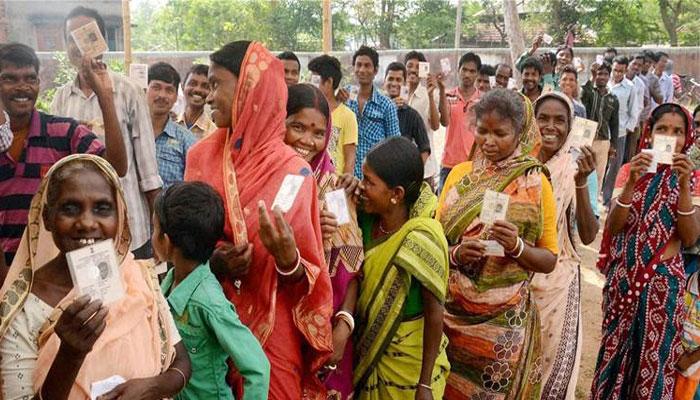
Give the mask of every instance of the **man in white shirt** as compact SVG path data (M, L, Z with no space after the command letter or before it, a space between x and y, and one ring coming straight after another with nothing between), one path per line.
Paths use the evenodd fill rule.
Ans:
M648 91L643 79L639 75L643 58L634 57L627 60L629 63L625 77L634 84L634 93L635 103L632 109L632 117L635 122L635 129L633 133L627 134L627 138L625 146L625 157L622 162L627 163L636 153L638 141L641 130L640 125L645 121L642 121L642 113L645 107L645 96Z
M654 73L659 80L659 83L661 87L661 91L664 103L672 102L674 93L672 79L665 71L669 59L668 55L664 52L656 52L656 62L654 70ZM657 105L656 103L654 107Z
M603 187L603 197L604 205L609 206L616 178L625 154L626 136L633 133L636 126L635 107L637 103L634 90L634 84L626 78L626 74L628 66L628 61L626 57L622 56L616 56L613 61L611 79L608 85L608 90L616 96L618 100L619 106L618 118L619 122L618 135L616 142L610 144L616 148L616 156L609 164Z
M434 131L438 130L441 124L446 127L449 122L449 103L447 102L444 82L445 78L442 73L434 74L430 73L427 79L427 87L422 85L418 76L419 62L427 62L426 57L421 53L414 50L406 54L404 61L407 72L407 80L409 92L408 105L416 110L420 115L425 125L431 148L431 153L425 164L424 178L435 190L439 171L433 137ZM435 88L439 89L436 100Z

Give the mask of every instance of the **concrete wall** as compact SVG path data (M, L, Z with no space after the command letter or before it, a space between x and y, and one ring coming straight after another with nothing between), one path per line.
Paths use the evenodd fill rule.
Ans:
M453 72L448 86L456 85L455 73L458 60L461 55L469 51L473 51L481 56L482 62L494 65L500 62L510 63L510 53L508 48L485 48L469 49L463 48L458 50L452 49L437 49L421 50L431 63L431 71L440 71L440 60L446 57L450 58ZM194 61L207 61L209 52L135 52L133 56L134 62L139 63L151 64L160 61L166 61L173 65L183 77ZM674 62L674 73L685 74L700 77L700 47L685 47L681 48L663 48ZM51 87L56 65L53 53L38 53L42 64L41 76L43 89ZM388 51L380 51L380 72L378 80L382 78L383 69L392 61L403 61L403 57L409 50L392 50ZM586 66L590 65L595 59L596 55L604 53L605 48L575 48L575 55L583 60ZM351 75L352 52L335 52L331 54L338 57L344 67L344 74L347 79ZM304 74L309 60L322 53L301 53L297 53L302 65L302 74ZM618 48L619 53L625 55L631 55L643 50L640 48ZM123 58L123 52L111 52L105 58ZM585 81L586 76L580 76L580 81Z

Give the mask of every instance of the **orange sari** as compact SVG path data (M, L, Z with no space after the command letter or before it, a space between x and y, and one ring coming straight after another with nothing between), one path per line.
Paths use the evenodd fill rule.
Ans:
M235 306L241 319L259 339L271 363L270 399L323 399L326 391L316 375L332 351L332 333L331 318L333 301L330 278L324 259L316 184L310 166L284 142L287 94L282 63L259 43L251 42L242 65L232 109L232 128L219 128L189 150L184 180L208 182L224 197L227 216L225 230L226 239L236 244L249 242L253 244L252 263L238 290L229 278L222 282L226 296ZM307 277L299 283L279 285L274 258L264 246L259 236L258 202L263 199L269 208L284 178L288 173L305 176L303 185L285 218L292 228Z

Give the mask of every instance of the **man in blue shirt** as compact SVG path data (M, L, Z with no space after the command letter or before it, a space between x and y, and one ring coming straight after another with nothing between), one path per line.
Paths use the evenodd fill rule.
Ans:
M350 98L347 104L357 116L359 134L355 168L354 172L355 176L361 179L363 175L361 169L364 158L372 147L386 138L400 135L400 131L396 106L389 98L381 94L373 82L378 71L379 55L374 49L363 45L353 54L353 63L354 73L360 89L356 99Z
M147 97L153 130L155 134L156 152L159 174L162 180L164 189L176 182L183 181L186 162L186 156L189 149L196 141L196 137L187 129L172 120L170 112L177 99L177 89L180 83L180 76L172 66L162 61L149 66Z

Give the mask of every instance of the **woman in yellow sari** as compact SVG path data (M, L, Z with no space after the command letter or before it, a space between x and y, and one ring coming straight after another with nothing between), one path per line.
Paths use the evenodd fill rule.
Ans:
M363 167L364 178L361 184L361 201L364 212L360 219L365 245L365 260L356 311L359 330L355 343L356 364L354 374L355 394L360 399L442 399L449 366L445 352L447 341L442 331L443 304L445 300L448 268L447 246L441 226L433 217L437 201L429 186L423 182L423 165L418 150L413 143L403 137L389 138L376 146L366 157Z
M104 399L128 398L157 399L173 396L184 387L189 377L190 364L151 265L143 261L135 261L129 250L130 239L124 198L117 175L109 164L99 157L88 155L74 155L62 159L49 170L31 204L29 220L17 254L0 293L0 370L2 381L0 398L5 400L30 398L57 399L91 399L92 384L118 375L127 381L105 394ZM71 279L65 253L109 238L114 241L124 294L120 299L106 305L85 295L79 297Z
M552 190L541 163L533 156L539 151L540 139L539 132L534 122L532 106L524 96L509 90L495 89L486 94L475 107L477 127L473 160L456 166L448 177L440 199L437 218L441 222L450 245L450 274L445 316L445 331L450 341L447 351L452 367L445 394L445 399L539 399L541 382L540 325L535 305L530 293L529 282L534 272L550 273L556 264L557 244L555 205ZM487 225L479 220L486 190L506 193L509 197L506 220ZM505 256L486 255L486 243L502 247Z

